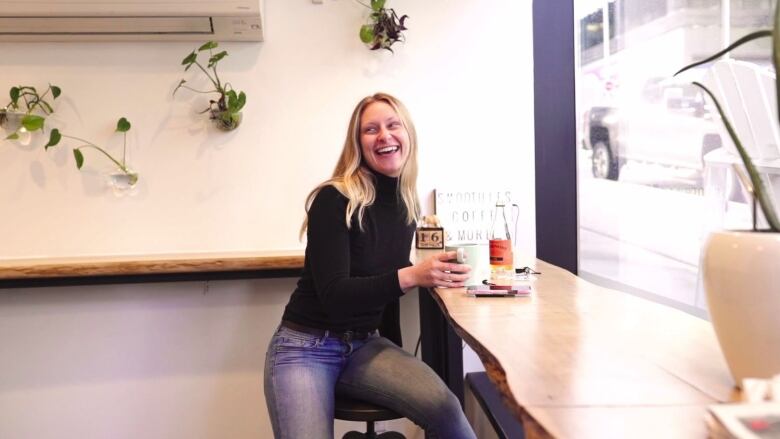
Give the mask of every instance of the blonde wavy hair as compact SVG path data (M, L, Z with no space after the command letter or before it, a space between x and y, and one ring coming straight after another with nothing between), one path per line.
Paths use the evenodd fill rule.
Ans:
M301 240L308 227L308 212L315 197L325 186L333 186L348 199L345 220L347 228L351 228L351 220L356 211L359 227L362 232L365 208L373 204L376 194L374 177L363 159L360 137L360 123L363 112L371 103L384 102L391 106L399 117L409 136L409 155L401 170L399 178L398 194L406 209L406 220L408 225L418 221L420 213L419 201L416 190L416 184L418 171L417 158L417 138L415 129L407 109L398 99L386 93L377 93L361 100L352 113L343 149L333 172L332 177L319 185L308 194L305 204L306 215L301 227L299 236Z

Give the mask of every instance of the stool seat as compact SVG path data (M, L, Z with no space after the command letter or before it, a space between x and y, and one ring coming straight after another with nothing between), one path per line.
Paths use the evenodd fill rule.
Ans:
M390 431L379 434L375 433L374 422L392 420L402 418L403 416L388 408L364 401L342 396L337 396L335 403L335 418L340 420L366 422L367 426L367 431L363 433L355 431L351 431L345 434L342 439L405 439L405 436L400 433Z
M342 420L367 422L371 421L375 422L402 418L403 416L387 408L367 402L342 396L337 396L335 406L335 417Z

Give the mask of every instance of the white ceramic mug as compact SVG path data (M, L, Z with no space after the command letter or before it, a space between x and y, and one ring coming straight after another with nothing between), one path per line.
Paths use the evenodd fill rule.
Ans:
M469 243L460 243L458 244L450 244L445 247L445 251L449 252L453 251L457 252L457 262L471 267L470 276L465 282L466 285L475 285L481 283L481 277L484 277L483 269L489 261L488 246L483 244Z

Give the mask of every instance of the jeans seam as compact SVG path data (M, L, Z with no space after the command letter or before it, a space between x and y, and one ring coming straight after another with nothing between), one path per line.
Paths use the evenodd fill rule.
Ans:
M278 344L274 343L273 349L272 360L268 366L270 366L270 370L269 372L270 376L271 392L269 392L273 394L273 403L268 405L271 407L272 427L274 427L273 420L276 420L276 424L280 424L277 404L278 404L276 392L277 386L275 370L276 362L278 351ZM277 426L280 430L281 425ZM274 431L274 435L278 432Z

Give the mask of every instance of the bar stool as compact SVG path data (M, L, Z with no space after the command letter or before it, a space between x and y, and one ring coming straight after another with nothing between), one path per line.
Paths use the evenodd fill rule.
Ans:
M378 421L384 421L402 418L403 416L387 408L371 403L342 396L337 396L335 404L335 418L341 420L367 422L366 433L351 431L345 434L342 439L406 439L403 434L396 432L384 432L377 435L374 429L374 423Z

